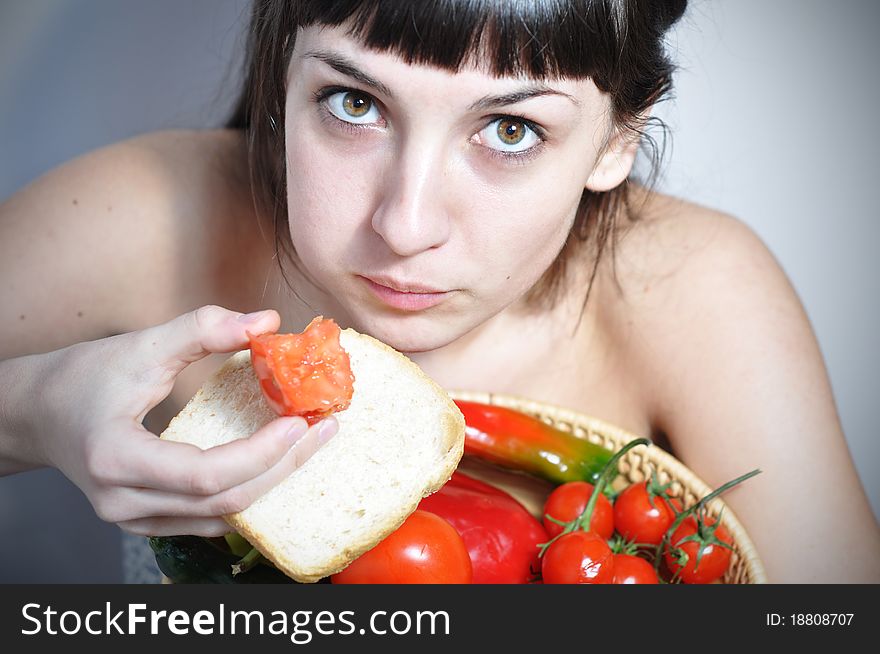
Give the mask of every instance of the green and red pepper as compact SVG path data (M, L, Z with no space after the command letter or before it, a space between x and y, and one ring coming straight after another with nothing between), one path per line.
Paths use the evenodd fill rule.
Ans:
M556 484L561 484L571 481L585 481L594 483L599 473L612 456L612 452L587 440L556 428L536 418L512 409L475 402L456 400L457 405L465 417L466 431L464 453L500 466L534 475Z

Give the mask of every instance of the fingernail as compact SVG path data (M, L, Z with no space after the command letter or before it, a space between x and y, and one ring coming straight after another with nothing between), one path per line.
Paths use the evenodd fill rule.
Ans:
M247 324L253 324L259 322L267 314L267 310L263 310L240 315L236 319L237 322Z
M308 429L308 426L305 420L297 419L285 434L286 438L291 446L301 439Z
M318 435L321 446L331 439L335 435L336 435L339 429L338 421L333 417L331 416L322 421Z

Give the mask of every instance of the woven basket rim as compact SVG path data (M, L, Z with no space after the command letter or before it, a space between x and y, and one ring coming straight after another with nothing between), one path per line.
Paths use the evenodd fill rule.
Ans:
M558 405L534 400L520 396L493 392L461 390L448 390L452 399L496 405L518 410L531 415L544 415L556 420L580 426L584 430L607 436L621 445L640 437L631 432L601 419ZM739 519L722 498L718 496L707 505L711 512L717 516L723 507L721 522L738 544L740 556L744 559L752 583L767 583L765 568L750 537ZM683 463L667 451L655 446L648 449L648 458L675 472L675 477L699 497L709 494L713 489Z

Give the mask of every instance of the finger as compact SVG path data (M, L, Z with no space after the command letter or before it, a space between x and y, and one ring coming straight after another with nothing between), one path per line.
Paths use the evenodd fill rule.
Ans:
M111 522L119 522L147 516L194 517L214 517L236 513L244 510L265 493L276 486L307 461L338 429L338 423L331 417L310 428L306 434L295 443L276 465L261 475L249 481L211 496L196 496L138 488L121 488L111 491L112 495L102 502L103 518Z
M166 323L145 329L137 333L150 365L158 365L176 374L189 364L213 353L231 352L243 349L249 345L248 331L255 335L277 331L280 325L280 316L275 310L268 310L245 314L214 305L205 305L194 311L181 315Z
M126 451L119 450L111 454L111 460L95 463L94 475L105 486L134 486L190 495L211 496L255 478L275 466L297 441L305 435L308 425L302 417L282 417L271 421L249 437L203 450L191 444L159 439L140 425L128 426L135 432L132 438L119 438L118 443L125 443Z
M235 530L221 518L190 518L168 517L153 517L149 518L142 518L118 523L119 527L129 533L142 536L163 536L190 535L208 537L218 537Z

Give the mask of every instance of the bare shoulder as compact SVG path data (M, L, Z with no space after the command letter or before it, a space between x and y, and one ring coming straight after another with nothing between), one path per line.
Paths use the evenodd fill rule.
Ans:
M226 255L236 236L230 233L250 205L244 170L243 144L234 131L181 131L149 133L89 152L53 169L0 204L0 274L6 282L0 294L5 311L0 326L4 346L0 358L43 351L153 324L177 315L179 309L210 294L216 275L210 261Z
M792 291L779 264L759 237L742 220L725 213L670 196L653 193L634 207L637 217L624 233L617 248L616 273L628 305L648 312L648 317L674 317L674 312L657 311L671 302L702 305L705 301L728 302L748 291L759 293L773 292Z
M743 221L721 212L664 195L653 194L645 203L639 218L625 234L617 251L616 270L619 284L617 320L625 325L626 348L649 385L645 393L658 421L670 423L669 409L677 403L668 394L689 389L694 392L710 383L721 393L723 380L731 381L734 368L738 371L735 383L756 382L750 377L761 377L764 384L774 372L789 375L796 364L791 357L809 353L811 372L817 386L826 391L824 366L807 316L788 277L764 243ZM674 376L677 386L667 383Z

